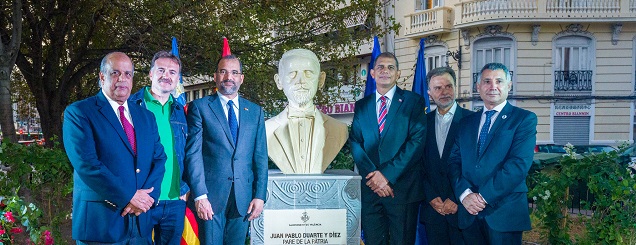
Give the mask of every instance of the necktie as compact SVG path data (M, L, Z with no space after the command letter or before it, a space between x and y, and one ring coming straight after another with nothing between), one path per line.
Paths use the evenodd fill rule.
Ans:
M486 117L484 124L481 129L479 136L478 145L478 155L480 154L483 147L486 141L490 126L491 122L491 119L492 115L496 112L495 110L485 111Z
M126 118L124 112L124 107L122 106L118 106L120 120L123 126L123 128L125 132L129 142L130 143L134 153L136 156L136 147L135 132L133 127L130 123Z
M382 134L386 119L386 115L388 111L387 108L387 97L385 96L383 96L380 98L381 102L380 109L378 118L378 122L379 132L381 136Z
M235 113L234 108L234 104L232 100L229 100L227 104L228 110L228 124L235 144L237 143L238 127L238 122Z

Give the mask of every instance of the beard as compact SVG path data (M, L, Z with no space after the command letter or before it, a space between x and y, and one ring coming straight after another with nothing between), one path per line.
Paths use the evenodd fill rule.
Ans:
M299 90L292 92L291 97L293 97L294 101L301 107L305 106L306 105L312 101L313 97L313 96L310 90Z
M236 84L234 80L231 80L227 79L229 80L224 80L221 82L221 86L218 86L218 92L219 92L224 95L229 95L233 94L237 92L239 88ZM228 88L222 85L229 82L233 83L232 84L232 86Z

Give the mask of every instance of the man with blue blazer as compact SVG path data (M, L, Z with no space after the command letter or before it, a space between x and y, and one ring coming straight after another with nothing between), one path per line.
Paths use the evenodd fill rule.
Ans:
M465 241L469 244L521 244L523 231L532 229L528 211L526 178L532 163L536 138L537 117L534 113L511 105L506 99L512 86L508 69L505 65L498 63L489 63L481 69L477 88L484 103L484 110L463 118L460 123L461 127L449 159L451 170L451 177L455 186L455 195L461 203L458 213L458 225L463 231Z
M233 244L244 244L249 222L261 215L266 197L268 168L267 143L263 110L257 105L239 96L238 91L244 77L241 63L237 57L230 55L220 58L214 77L218 93L194 101L189 104L187 113L188 133L186 144L185 179L190 187L199 224L199 238L202 244L210 245Z
M157 205L166 158L159 136L154 116L150 112L136 104L127 102L133 83L133 63L125 53L115 52L105 56L101 63L99 77L101 90L97 95L74 103L67 107L64 114L63 131L63 140L66 152L74 169L73 210L73 238L80 244L147 244L152 230L151 216L145 212Z
M353 158L361 176L363 176L361 187L361 222L366 244L414 244L418 215L418 207L424 197L421 182L422 170L421 159L424 149L426 129L425 103L423 97L410 91L405 91L397 87L396 83L400 73L397 58L389 52L378 55L370 72L376 83L377 92L356 102L350 140Z
M458 203L453 192L454 188L449 177L448 158L455 141L455 137L460 127L460 120L473 112L460 107L455 101L456 75L451 67L439 67L428 72L427 76L429 97L434 101L437 109L427 114L427 130L425 154L423 159L424 169L424 188L425 200L420 207L420 222L424 224L429 245L446 245L451 244L455 245L464 244L461 231L457 225L457 213Z

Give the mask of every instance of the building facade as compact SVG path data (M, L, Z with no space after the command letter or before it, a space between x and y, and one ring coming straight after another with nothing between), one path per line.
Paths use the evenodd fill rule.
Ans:
M477 109L483 106L475 87L479 71L485 63L498 62L507 65L512 76L513 87L508 102L534 112L538 115L537 143L571 144L602 144L617 145L635 138L635 94L636 0L407 0L395 2L395 18L401 25L401 29L394 37L394 52L398 58L404 79L400 85L408 89L412 86L414 70L420 39L425 38L426 42L425 54L428 69L449 65L458 73L458 96L461 106L471 109Z

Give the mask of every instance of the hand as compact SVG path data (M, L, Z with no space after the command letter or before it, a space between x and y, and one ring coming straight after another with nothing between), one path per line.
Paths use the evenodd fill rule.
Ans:
M136 215L147 212L151 208L154 203L154 199L149 195L154 189L154 187L147 189L140 189L136 191L136 192L130 201L126 206L121 214L122 217L128 214L134 213Z
M440 197L436 197L436 198L430 201L429 203L433 208L436 211L440 214L442 215L446 215L445 214L443 211L444 207L444 203Z
M375 190L381 189L388 185L388 181L381 172L376 170L370 173L364 178L368 180L366 183L367 186L371 188L371 190L377 193L377 191Z
M205 220L212 220L214 213L212 209L211 205L208 199L204 198L199 200L195 201L195 205L197 214L200 219Z
M183 201L187 201L187 200L189 196L190 192L188 192L183 195L179 196L179 199Z
M478 193L471 193L464 198L462 202L463 205L466 209L471 215L476 215L484 209L486 205L484 200L480 196Z
M389 196L393 198L394 196L393 189L388 185L384 186L384 188L378 189L377 189L373 192L377 194L381 197L389 197Z
M458 207L456 203L455 203L451 200L447 198L444 202L443 205L443 212L446 214L455 214L457 211Z
M250 202L247 212L249 215L248 220L251 221L259 217L263 210L264 206L264 200L256 198Z

